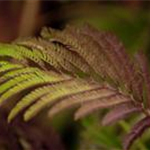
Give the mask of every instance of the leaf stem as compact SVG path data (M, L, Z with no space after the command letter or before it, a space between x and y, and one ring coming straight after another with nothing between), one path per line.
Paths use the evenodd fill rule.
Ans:
M129 124L127 122L123 121L119 122L120 126L124 129L125 132L129 132L130 128ZM136 147L140 150L148 150L141 140L140 140L136 143Z

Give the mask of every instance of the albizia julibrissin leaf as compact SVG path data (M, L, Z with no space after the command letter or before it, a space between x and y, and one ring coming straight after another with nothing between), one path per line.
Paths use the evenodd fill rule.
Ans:
M99 99L104 97L109 96L116 93L117 92L113 89L106 86L101 86L101 87L96 89L87 91L83 93L81 93L77 95L73 95L65 99L65 101L61 101L57 103L51 108L49 112L49 116L51 116L51 117L55 115L61 111L65 109L66 109L80 105L86 103L90 101L95 101L93 100Z
M150 75L149 71L148 62L146 56L141 52L137 54L136 53L135 58L136 58L138 63L141 70L141 72L143 76L145 84L146 90L146 96L147 100L146 103L148 108L150 108L150 92L149 94L150 88Z
M75 31L69 32L68 32L64 30L62 31L54 30L50 28L46 29L44 29L42 33L43 38L45 38L51 41L51 42L60 43L63 45L69 49L67 50L73 51L73 52L78 54L81 57L93 68L94 72L103 78L107 77L112 78L116 78L117 74L117 72L114 72L113 68L114 68L111 62L109 62L105 55L101 52L101 48L92 38L81 34ZM108 66L107 68L103 66ZM117 80L112 80L115 81ZM46 31L46 35L45 33Z
M141 136L144 132L144 131L150 127L150 117L146 117L144 118L135 124L131 130L125 137L123 141L123 146L124 150L129 150L129 149L134 141Z
M142 110L140 106L136 106L133 102L126 102L128 103L124 103L116 106L106 114L102 120L102 124L105 125L109 125L115 123L119 120L123 119L127 117L133 113L141 112Z
M82 104L84 105L80 107L82 108L79 108L75 114L75 119L79 119L86 116L87 115L93 112L94 111L99 110L97 109L108 108L122 103L131 101L131 98L123 95L119 93L115 94L112 94L112 95L101 98L94 101L88 102L90 103Z
M126 84L130 84L131 78L131 74L133 74L133 70L132 65L123 45L117 38L117 37L110 33L106 32L101 32L93 27L92 27L88 24L83 27L82 26L81 33L82 33L88 36L91 36L100 46L107 57L114 65L113 65L116 69L117 73L119 74L120 78L119 80L122 80L126 82Z
M113 123L135 112L143 112L147 117L148 111L144 104L148 104L150 108L150 75L145 57L140 54L136 57L130 58L127 53L122 43L117 38L115 35L105 32L100 31L90 26L84 26L79 28L73 27L69 27L62 30L56 30L49 28L45 28L42 32L40 38L31 38L27 40L23 40L17 41L11 44L0 44L0 106L6 104L5 102L13 100L14 104L10 112L8 119L9 122L13 120L17 115L23 112L24 119L26 122L43 110L50 108L49 115L52 116L65 109L76 106L80 107L75 114L75 119L81 118L97 110L104 108L114 108L105 117L103 121L104 124L108 124ZM132 143L132 137L129 143ZM107 85L106 87L102 85Z

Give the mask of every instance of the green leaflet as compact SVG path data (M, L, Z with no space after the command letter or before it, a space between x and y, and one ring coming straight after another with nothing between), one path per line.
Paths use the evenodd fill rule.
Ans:
M24 67L21 65L13 64L9 63L5 63L7 64L3 64L0 68L0 73L3 72L8 71L14 69L18 69Z
M38 76L35 74L29 74L25 75L25 74L20 77L16 77L15 79L10 79L12 80L0 86L0 91L1 93L5 91L6 91L0 98L0 104L1 104L7 99L11 96L15 94L16 94L21 91L40 84L46 84L55 82L60 81L60 78L56 78L52 76L46 76L42 74L40 75L42 76ZM8 91L5 90L9 89L8 90ZM11 86L11 90L10 88Z
M40 87L36 89L21 99L11 111L8 117L8 121L10 122L19 112L31 104L35 101L36 101L41 97L50 92L50 91L59 88L57 89L61 88L59 89L63 88L64 85L68 85L67 84L66 82L70 82L70 79L64 79L64 80L56 82L54 85L48 85Z
M65 109L67 109L71 107L73 107L77 105L83 105L85 103L89 103L87 102L93 101L97 99L99 99L110 95L115 94L116 91L108 88L108 87L101 86L101 87L90 90L85 91L84 93L80 93L76 95L73 95L65 99L65 101L61 101L57 103L50 109L49 113L48 113L50 117L52 117L58 113Z
M22 74L27 74L39 72L40 71L36 68L29 67L31 68L27 67L22 68L24 67L20 68L16 70L10 71L4 74L3 77L4 78L14 77L18 76Z
M57 88L57 84L56 87L55 89L55 87L50 90L49 89L49 93L42 97L41 97L39 101L38 101L29 108L25 113L24 118L26 121L30 119L34 116L40 111L44 108L48 106L57 100L62 98L62 99L66 97L67 96L73 95L74 94L78 94L79 92L83 92L87 90L90 90L96 87L94 86L92 86L83 82L84 83L80 82L79 83L75 81L76 82L72 81L74 82L70 82L70 83L67 87L67 84L61 87L62 88Z
M23 59L23 57L18 51L18 46L9 44L4 44L0 43L0 56L7 56L21 60Z
M30 79L30 78L36 76L32 74L24 74L22 75L18 77L18 76L8 80L6 80L6 83L5 81L2 85L1 83L0 89L0 93L2 93L16 85L21 82L25 80Z
M40 56L40 53L38 51L34 52L36 51L32 51L28 48L26 48L22 46L18 46L14 44L10 45L6 44L0 44L0 56L8 56L21 61L27 59L29 59L40 65L42 67L43 67L43 63L39 56Z

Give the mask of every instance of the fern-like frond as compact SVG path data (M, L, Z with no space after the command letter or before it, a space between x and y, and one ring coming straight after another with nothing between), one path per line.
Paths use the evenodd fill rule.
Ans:
M0 56L3 57L8 56L6 57L11 57L21 60L23 59L23 56L21 55L20 54L17 50L18 48L18 46L14 45L13 46L9 44L0 44Z
M1 63L0 72L0 73L4 73L9 71L12 70L23 68L23 66L21 65L16 64L12 64L8 62L0 62Z
M21 62L26 63L28 59L29 60L30 60L36 63L41 67L42 67L43 69L44 65L42 61L39 57L39 52L36 53L27 48L22 46L18 46L14 44L10 45L6 44L1 44L0 47L1 51L0 49L0 56L4 57L8 57L16 59L20 61Z
M150 92L149 94L150 88L150 76L148 64L147 58L145 56L141 51L138 55L137 53L136 56L135 56L138 62L139 66L141 70L141 74L142 73L145 84L144 83L146 90L146 94L147 92L146 96L147 100L146 102L147 106L146 107L150 108Z
M106 116L103 121L104 124L112 123L124 118L128 115L137 112L143 113L145 116L149 116L149 106L150 98L149 94L150 88L150 80L148 66L143 55L137 55L137 57L130 58L126 52L122 43L112 34L100 31L88 25L78 28L70 26L65 28L64 30L57 30L49 28L45 28L42 30L41 37L18 40L10 44L0 44L0 107L7 101L14 99L15 103L9 115L8 120L10 122L19 114L23 112L24 120L28 121L35 116L42 110L49 109L49 116L53 116L65 109L76 106L80 107L75 114L75 119L79 119L97 110L104 108L114 108ZM132 141L138 134L126 142L125 150ZM147 126L144 123L143 128L139 132ZM147 108L145 104L149 104Z
M55 115L61 111L65 109L69 109L68 108L82 105L87 102L97 100L95 99L100 99L100 98L108 96L116 93L117 92L113 89L106 86L102 86L99 88L95 89L81 93L77 95L74 95L65 99L65 101L60 101L60 102L55 104L50 110L49 112L49 116L51 116L51 117Z
M82 92L84 92L88 90L91 90L96 87L89 84L85 83L81 81L78 83L73 81L73 83L71 83L71 84L67 86L67 84L62 87L57 89L57 87L53 89L51 90L53 91L49 91L49 93L42 97L25 112L24 119L27 120L31 119L34 115L36 115L39 111L60 99L65 99L65 97Z
M65 96L75 94L79 92L86 91L88 89L97 88L94 86L89 86L91 85L84 83L80 83L83 81L77 82L78 81L67 79L69 80L65 80L52 85L48 85L46 86L40 87L36 89L24 97L13 109L9 116L10 120L19 112L20 111L31 104L36 101L38 101L44 104L41 100L41 99L49 101L49 103L54 101ZM78 85L82 87L78 88L77 87ZM71 94L71 90L72 88L72 92ZM42 106L41 104L40 108ZM11 117L12 115L13 117Z
M150 118L148 117L146 117L142 119L135 124L131 130L125 137L123 142L123 146L124 150L128 150L131 146L134 141L144 133L144 131L150 127Z
M105 98L97 99L95 100L83 105L81 108L79 108L75 114L75 119L79 119L86 116L87 115L91 113L96 110L102 109L103 108L107 108L123 103L132 101L132 99L131 98L118 93L114 93L116 94L113 94L109 96L103 97Z
M119 120L125 119L125 118L134 113L141 112L142 112L142 110L140 106L138 107L139 106L134 106L136 105L132 102L128 102L126 103L120 104L116 106L106 114L102 120L102 124L105 125L109 125L115 123Z
M4 82L1 84L0 89L1 96L0 99L0 104L1 104L6 100L13 95L17 94L22 91L32 87L39 86L37 85L51 84L65 79L61 76L56 75L52 74L50 74L48 75L41 71L36 68L23 68L16 70L12 70L3 74L3 75L1 78L2 81L4 78ZM3 69L3 71L7 70L8 69L8 65L5 65ZM16 65L12 66L15 68L16 68ZM19 67L21 67L20 65Z
M40 57L42 60L55 68L57 68L59 72L62 69L72 72L76 71L72 69L75 69L74 66L84 72L89 74L92 69L84 60L82 57L81 57L76 53L70 50L66 47L58 43L56 44L51 43L43 39L39 38L40 39L30 39L22 41L17 41L17 44L23 46L31 47L33 50L40 51L42 55Z
M73 31L73 33L69 31L70 32L62 31L56 31L52 29L46 29L44 28L42 32L42 36L47 39L51 41L56 43L60 43L63 45L64 45L72 51L76 53L86 61L93 69L95 73L100 74L98 75L102 78L107 78L105 77L112 78L116 78L116 72L115 74L111 64L102 52L100 51L101 49L97 43L89 37L78 33ZM107 69L103 66L109 66ZM113 81L115 81L114 79ZM48 33L45 33L46 32Z

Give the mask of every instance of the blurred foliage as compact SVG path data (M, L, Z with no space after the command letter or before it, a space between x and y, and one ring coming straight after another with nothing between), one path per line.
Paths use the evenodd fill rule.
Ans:
M96 150L101 149L105 150L109 149L116 150L120 150L121 148L121 144L120 146L121 141L119 137L119 133L120 134L117 130L119 130L113 126L110 127L106 126L108 127L101 126L99 120L97 116L89 116L88 118L83 120L82 123L82 124L84 128L82 135L86 141L85 140L82 144L81 142L81 150L84 149L94 149ZM117 134L117 136L113 136Z
M123 137L122 135L125 133L129 132L129 131L131 127L141 116L137 118L136 116L136 118L132 116L128 120L124 121L120 121L117 125L105 126L101 126L100 122L100 118L98 114L97 114L94 116L92 115L83 120L81 123L83 127L83 129L80 136L81 138L80 146L80 150L118 150L122 150L121 144L121 140ZM147 131L147 133L139 139L136 142L132 147L131 149L134 150L149 150L149 137L150 131Z
M82 23L87 22L92 24L101 30L104 30L109 31L114 33L120 37L126 46L128 48L126 49L134 52L140 48L144 48L147 46L149 34L148 32L149 28L150 13L149 13L142 11L136 13L132 10L128 10L123 8L118 7L114 6L116 7L108 7L104 9L104 8L97 14L101 14L94 17L82 18L80 19L82 20L77 19L77 21L80 25L81 21ZM102 13L106 12L105 13L105 14Z

